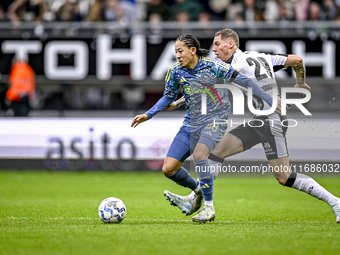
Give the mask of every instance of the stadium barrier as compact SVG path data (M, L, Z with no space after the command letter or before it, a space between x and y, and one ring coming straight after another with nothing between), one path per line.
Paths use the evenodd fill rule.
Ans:
M0 120L0 169L17 167L22 168L26 166L18 161L22 160L32 162L36 167L54 170L60 169L65 170L97 169L110 170L132 170L144 169L159 170L165 157L172 140L178 131L182 123L182 118L155 118L140 125L136 128L131 128L131 118L7 118ZM339 162L340 149L339 145L340 137L339 129L340 119L316 119L308 118L292 119L282 124L288 126L287 137L291 160L297 162L316 162L328 164ZM254 165L259 165L266 161L262 145L258 145L248 151L231 157L225 163L236 162L240 166L249 162L258 162ZM251 119L231 118L228 121L228 130L240 125L245 125Z
M227 27L235 29L240 34L240 50L253 50L271 53L296 54L303 58L307 69L308 77L321 78L331 82L340 76L340 59L335 57L340 44L340 30L338 22L299 22L275 23L255 22L251 24L245 23L241 24L230 22L211 22L204 25L198 22L191 22L182 25L180 30L176 22L165 22L157 24L159 30L153 31L154 24L145 22L134 23L124 26L118 23L26 23L15 24L3 22L0 25L0 74L0 82L7 82L10 71L11 61L14 54L21 58L27 59L36 73L38 84L79 84L84 85L88 84L112 86L128 84L160 84L170 66L175 63L174 43L176 38L182 33L192 33L196 35L204 48L211 49L215 32ZM285 80L292 77L292 72L289 70L278 73L278 78ZM210 57L216 57L212 51Z
M124 25L117 23L52 23L24 23L16 24L0 22L0 84L6 88L12 59L14 55L27 59L36 73L37 87L42 90L61 91L66 87L75 86L85 88L93 86L119 92L127 84L135 84L150 92L162 92L164 88L164 76L169 67L175 62L174 45L175 39L182 33L193 33L198 37L203 47L211 50L214 33L224 28L234 28L241 37L240 48L244 50L254 50L272 53L292 53L303 57L307 72L307 83L312 86L312 98L309 104L313 117L305 119L297 119L298 123L297 127L290 127L288 133L288 144L291 161L321 164L333 166L339 162L340 148L338 111L340 64L337 55L340 42L340 31L339 22L333 22L296 22L274 23L257 22L240 24L231 22L211 22L203 24L198 22L189 22L180 26L175 22L151 23L141 22ZM36 118L18 119L6 118L0 120L0 169L68 169L72 170L89 169L119 170L160 169L168 148L183 119L154 119L133 129L129 128L131 119L127 118ZM228 162L233 162L240 167L247 165L261 166L265 159L262 147L257 146L251 150L230 158ZM293 86L295 79L291 70L277 72L279 84ZM313 113L318 110L321 115L320 119ZM235 119L235 122L243 123L243 120Z

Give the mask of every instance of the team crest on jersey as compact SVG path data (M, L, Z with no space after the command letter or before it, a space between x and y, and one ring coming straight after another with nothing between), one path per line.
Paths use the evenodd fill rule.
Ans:
M214 103L216 106L218 102L216 101L215 97L217 98L220 104L221 105L222 105L222 101L219 95L215 89L207 84L200 84L200 86L192 86L186 85L188 86L183 86L183 92L189 95L200 94L207 94L211 97L214 102Z
M200 72L199 77L197 77L191 80L190 85L191 86L183 86L185 92L186 92L191 95L196 94L208 94L213 101L216 106L218 102L222 105L222 101L219 95L215 89L211 86L207 84L215 84L216 80L216 76L214 75L208 74L204 72Z

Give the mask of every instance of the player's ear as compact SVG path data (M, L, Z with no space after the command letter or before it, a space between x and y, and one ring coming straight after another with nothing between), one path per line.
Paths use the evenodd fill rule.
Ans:
M229 43L229 47L232 48L233 48L235 44L233 40L230 40Z
M196 47L191 47L191 54L194 55L197 51Z

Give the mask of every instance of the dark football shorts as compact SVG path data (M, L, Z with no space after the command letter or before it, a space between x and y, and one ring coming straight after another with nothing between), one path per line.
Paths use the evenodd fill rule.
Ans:
M231 134L236 136L242 140L243 146L244 151L245 151L260 143L261 143L265 151L266 156L268 160L276 159L289 156L288 151L286 140L286 135L287 127L286 116L280 116L278 113L274 113L268 116L257 116L247 123L243 125L238 126L229 132Z

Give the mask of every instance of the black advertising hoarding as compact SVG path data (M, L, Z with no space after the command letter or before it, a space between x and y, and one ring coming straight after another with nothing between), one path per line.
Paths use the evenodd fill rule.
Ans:
M0 72L4 77L10 73L11 61L14 55L27 59L38 76L52 82L66 81L70 82L85 81L90 78L98 83L108 81L116 76L124 77L136 81L150 80L159 81L163 80L167 70L175 61L174 44L176 38L171 38L153 37L142 34L135 34L123 39L106 34L99 34L94 37L69 38L57 37L49 37L44 40L31 38L28 40L7 38L0 38ZM277 39L273 38L262 39L242 36L239 47L243 50L253 50L271 53L295 54L302 57L306 66L308 77L316 77L330 80L340 77L340 71L339 58L336 58L340 44L340 41L333 39L322 40L318 38L314 39L290 37ZM211 49L213 38L199 38L203 47ZM214 53L211 53L210 57L214 57ZM290 77L290 71L286 71Z
M177 34L160 36L141 33L114 35L103 32L69 37L63 34L56 36L51 34L47 37L23 36L10 36L6 37L4 33L0 33L0 70L2 83L7 82L12 59L15 54L22 58L26 58L36 72L38 84L42 86L48 83L55 84L71 83L98 85L104 84L125 85L121 81L135 82L143 85L153 81L163 86L158 86L162 91L166 72L176 62L174 47ZM296 54L303 58L306 69L306 82L312 86L311 99L305 106L313 116L305 116L296 106L289 110L289 123L281 123L290 126L287 137L291 162L304 162L305 165L292 164L293 169L301 171L300 167L314 170L315 162L325 162L325 171L331 170L335 173L339 172L339 98L340 91L338 84L340 73L338 54L339 42L336 37L315 37L288 35L278 37L268 33L264 36L240 33L240 49L245 50L252 50L271 53ZM42 136L40 131L41 123L29 122L33 125L30 130L39 132L32 141L33 134L28 132L27 123L24 140L22 135L19 143L17 139L10 139L10 134L15 138L23 131L21 129L14 133L15 127L22 127L10 119L3 118L0 122L3 127L7 124L7 128L0 130L0 146L3 150L0 154L1 158L45 158L48 162L48 168L54 168L53 159L57 160L57 168L65 167L64 158L83 162L83 159L114 160L122 156L121 149L128 147L128 158L123 158L122 163L128 169L127 159L147 159L144 155L145 141L138 142L140 138L145 138L147 133L155 138L155 133L150 128L135 138L129 129L131 118L123 119L124 123L118 126L123 127L123 132L116 129L102 130L95 128L93 134L89 132L89 127L93 127L92 118L86 118L85 125L75 125L72 119L65 118L65 123L59 126L54 124L56 130L48 129L49 133ZM163 149L160 145L170 144L172 136L166 141L148 139L147 155L151 155L157 164L164 158L167 148ZM230 159L245 164L243 160L264 161L263 147L259 146ZM292 87L295 83L291 68L276 73L280 84L283 80ZM208 36L198 33L192 33L198 36L203 48L211 49L214 33ZM72 137L64 136L60 130L70 124L70 130L75 126L81 126L85 128L81 135L78 130ZM248 121L243 115L229 118L228 127L232 128ZM162 119L162 125L167 128L173 121L166 123ZM106 119L101 126L111 128ZM105 133L112 141L102 141ZM155 119L150 124L156 131ZM178 131L177 127L170 130ZM214 57L213 51L210 56ZM107 149L108 153L103 153Z

